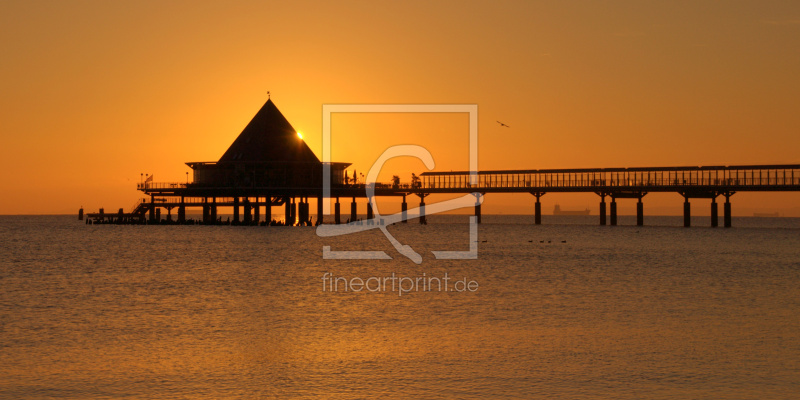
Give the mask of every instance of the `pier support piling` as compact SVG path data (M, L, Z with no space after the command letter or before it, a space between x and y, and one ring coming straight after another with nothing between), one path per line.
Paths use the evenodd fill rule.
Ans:
M317 225L321 225L323 221L324 216L323 213L323 197L318 195L317 200L317 219L315 224Z
M601 194L601 201L599 205L599 209L600 223L601 227L606 225L606 208L605 195Z
M260 212L259 197L255 197L255 202L253 205L253 220L255 225L258 225L260 222Z
M367 198L367 223L368 225L372 225L374 223L373 218L374 217L372 203L372 199L371 198Z
M482 219L481 212L481 197L484 195L480 193L473 193L476 199L475 208L475 216L478 224L480 224Z
M298 225L303 226L307 225L309 212L308 204L306 198L301 198L297 206L298 208Z
M731 204L729 199L732 194L733 193L729 194L725 194L726 200L724 204L724 228L728 228L732 226L731 219Z
M336 201L334 211L334 221L337 225L341 223L340 203L338 197L336 197Z
M718 204L716 203L716 199L712 198L711 203L711 227L718 227Z
M430 194L421 193L417 193L417 195L420 199L419 216L419 223L426 226L427 222L425 212L425 205L424 198Z
M149 218L149 222L151 223L155 223L156 219L155 212L156 207L155 206L155 202L153 194L152 196L151 194L150 199Z
M185 223L185 197L181 195L180 204L178 210L178 223L182 224Z
M612 226L616 226L617 224L617 207L616 198L612 196L612 200L610 204L610 225Z
M355 197L352 198L351 209L351 213L350 222L355 222L357 219L357 205Z
M406 196L404 193L403 198L401 205L402 219L402 223L407 223L407 212L408 206L406 200Z
M270 194L268 194L265 198L265 216L266 226L269 226L273 220L272 215L272 198Z
M530 193L536 197L536 199L534 211L534 219L535 225L541 225L541 220L542 214L541 209L541 205L540 198L546 193L536 192L532 192Z
M210 210L211 224L216 224L218 219L217 214L217 212L216 197L212 197L212 202Z
M284 206L285 210L284 215L284 225L288 226L291 225L292 210L291 209L291 201L289 197L285 197L284 200Z
M684 208L684 227L690 227L691 225L691 206L688 197L685 197Z
M291 201L290 212L290 225L293 226L297 223L297 215L298 217L297 210L297 206L296 199L293 197Z
M252 211L251 204L249 198L245 198L243 202L244 210L244 224L246 225L250 225L252 221Z
M637 226L643 226L643 204L641 196L638 200L637 205Z
M237 196L233 198L233 215L232 224L237 225L239 224L240 218L240 209L239 211L240 200L238 196Z

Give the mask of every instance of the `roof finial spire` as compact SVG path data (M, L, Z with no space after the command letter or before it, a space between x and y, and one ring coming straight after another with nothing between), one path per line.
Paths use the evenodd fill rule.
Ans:
M267 92L268 96L268 100L269 100L271 96L270 95L270 91Z

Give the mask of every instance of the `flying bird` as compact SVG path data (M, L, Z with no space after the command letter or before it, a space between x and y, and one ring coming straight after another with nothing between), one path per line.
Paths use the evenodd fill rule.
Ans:
M495 121L499 124L500 124L501 127L505 127L510 128L510 126L506 124L499 121Z

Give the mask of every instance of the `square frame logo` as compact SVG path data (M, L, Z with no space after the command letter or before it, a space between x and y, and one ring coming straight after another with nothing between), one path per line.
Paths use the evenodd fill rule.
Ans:
M418 145L396 145L388 148L371 167L366 177L365 186L365 195L375 211L374 220L381 220L380 224L370 223L364 225L354 221L343 225L318 225L316 232L319 237L339 236L379 228L398 252L419 265L422 261L422 256L407 245L400 244L388 231L386 226L406 220L410 211L426 216L481 204L483 200L483 193L466 191L465 195L460 197L395 214L381 217L377 210L374 193L377 176L384 163L394 157L415 157L421 160L429 170L434 168L433 157L427 149ZM469 113L469 187L477 186L478 158L478 104L346 104L336 105L324 104L323 109L323 143L322 147L323 169L323 215L330 215L331 185L331 117L333 113ZM471 215L469 224L470 242L468 251L432 251L436 259L477 259L477 218ZM328 246L323 246L323 259L392 259L385 251L334 251ZM425 196L436 192L436 188L423 186L403 190L404 192Z

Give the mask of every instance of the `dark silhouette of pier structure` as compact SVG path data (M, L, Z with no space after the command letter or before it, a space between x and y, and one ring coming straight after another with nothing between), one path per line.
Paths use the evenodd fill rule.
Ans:
M261 225L313 225L308 200L316 197L317 211L316 225L323 221L323 164L269 99L217 162L186 162L193 172L193 179L184 183L167 183L147 181L139 183L137 188L147 196L136 203L129 212L105 213L103 209L96 213L87 213L87 223L184 223ZM755 191L800 191L800 164L786 165L704 166L688 167L564 169L426 172L409 184L389 183L374 183L374 196L402 196L401 211L405 218L408 209L407 196L416 195L420 200L419 223L426 224L425 198L432 194L472 194L476 197L475 216L481 221L481 197L489 193L526 193L534 196L534 224L541 224L541 198L548 192L589 192L599 195L599 224L617 225L617 199L633 199L637 201L637 225L644 225L644 196L654 192L674 192L684 197L684 226L691 226L691 199L711 199L711 227L718 226L719 213L717 199L724 196L723 219L725 228L731 226L731 198L736 192ZM356 199L367 197L366 184L346 175L350 163L330 162L330 198L335 199L334 224L342 223L340 199L352 199L349 222L358 220ZM202 218L198 221L186 219L187 208L202 208ZM218 207L233 207L232 219L224 221L217 214ZM284 207L283 221L272 220L272 207ZM372 207L367 203L367 223L374 223ZM172 209L177 209L177 216L173 218ZM168 214L162 220L162 208ZM79 218L84 216L81 208Z
M617 199L633 199L637 201L637 225L644 225L644 197L650 192L671 192L680 194L684 199L684 226L691 226L691 199L711 199L711 227L718 227L719 213L717 199L724 196L723 213L724 227L731 227L731 198L736 192L757 191L800 191L800 164L785 165L711 166L642 168L547 169L479 171L471 181L469 171L447 172L427 172L421 174L422 181L418 191L424 193L474 193L478 196L488 193L529 193L535 197L534 208L535 224L541 224L541 198L548 192L589 192L599 195L599 225L617 225ZM476 204L475 213L480 218L480 206Z

